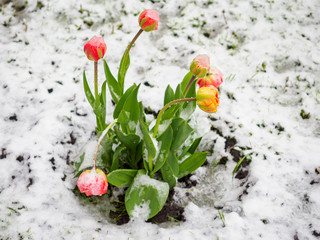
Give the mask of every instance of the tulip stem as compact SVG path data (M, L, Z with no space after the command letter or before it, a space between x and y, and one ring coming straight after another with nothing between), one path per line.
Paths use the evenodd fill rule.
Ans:
M95 99L96 103L95 104L97 103L98 100L98 98L100 103L98 88L98 62L95 61L94 64L94 83ZM102 131L104 126L103 125L102 121L101 116L96 115L97 129L98 131Z
M95 95L95 99L97 100L99 96L98 93L98 62L95 61L94 64L94 81Z
M141 28L132 40L128 46L126 50L126 51L128 55L131 48L137 39L141 34L143 31Z
M169 107L178 103L185 102L196 101L196 98L183 98L185 99L180 99L174 100L170 102L163 107L159 113L157 117L156 123L154 128L153 137L154 138L156 137L161 118L164 113Z
M108 126L102 133L98 140L98 142L95 154L94 156L93 169L94 171L96 168L96 160L98 155L98 151L102 141L104 137L115 123L117 122L117 119L115 119L115 120L108 125Z
M197 77L194 75L193 75L189 81L184 92L184 96L185 98L187 94L189 89L194 81Z

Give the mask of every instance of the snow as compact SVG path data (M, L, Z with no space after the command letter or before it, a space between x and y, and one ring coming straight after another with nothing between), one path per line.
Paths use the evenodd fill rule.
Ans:
M320 175L314 170L320 166L320 103L320 47L320 2L315 0L277 1L195 1L189 0L129 1L53 1L41 0L43 7L35 1L28 1L25 10L15 10L14 6L23 5L26 1L16 0L10 3L1 3L0 26L0 41L1 45L0 68L0 239L170 239L317 239L320 232ZM200 149L209 152L208 164L196 172L197 186L187 189L177 185L174 199L185 206L185 222L156 225L135 220L119 227L111 222L105 209L110 209L107 195L101 197L106 207L86 203L72 192L76 184L73 161L78 161L81 148L91 141L88 148L93 150L95 118L85 97L82 84L82 75L85 68L89 86L93 87L93 65L83 53L83 44L94 35L103 35L107 45L106 59L114 75L126 46L138 30L137 14L146 8L158 9L160 16L159 30L142 34L130 52L131 64L127 74L125 88L134 83L141 85L138 97L148 107L155 111L161 110L165 88L169 83L174 89L187 72L191 60L198 54L208 53L212 64L220 69L224 77L224 81L220 88L220 105L216 113L209 115L197 109L195 115L199 135L204 134ZM224 148L226 136L237 138L236 147L247 147L245 154L252 152L248 176L241 180L231 178L235 164L229 150ZM111 123L113 107L107 91L107 122ZM103 64L99 63L99 85L104 81ZM213 165L223 157L229 158L225 165ZM224 228L217 209L226 216ZM302 110L311 117L303 119L300 114ZM220 130L223 136L211 130L211 126ZM152 87L145 86L145 82L151 83Z

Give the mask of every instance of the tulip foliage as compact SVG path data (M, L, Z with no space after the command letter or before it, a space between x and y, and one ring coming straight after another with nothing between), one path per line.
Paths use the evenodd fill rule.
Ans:
M156 215L163 207L167 199L170 189L175 187L177 180L193 172L205 163L207 152L196 152L202 137L197 137L195 129L190 126L190 117L199 105L200 109L210 113L216 111L219 103L216 80L214 86L208 86L208 84L196 91L197 80L210 75L210 80L216 71L210 71L209 57L205 55L198 55L190 65L190 70L179 84L174 89L168 84L164 94L163 107L154 121L147 121L143 104L138 97L140 85L134 84L125 90L124 86L126 73L130 64L129 52L133 44L141 33L156 30L158 26L159 16L155 10L144 10L139 17L139 24L141 28L125 51L121 60L117 76L114 75L104 59L103 63L106 80L102 85L101 94L97 90L98 83L95 77L95 95L91 92L85 73L83 78L85 94L92 108L97 120L97 132L100 137L98 143L96 154L93 160L93 170L97 167L107 172L107 182L112 186L127 188L125 192L125 207L130 217L134 217L144 212L140 217L148 219ZM106 50L106 46L103 51L88 45L86 53L89 59L94 59L95 66ZM113 120L106 119L106 94L107 88L115 105L113 113ZM81 185L92 186L92 184L85 184L81 178ZM222 76L219 71L219 81L222 82ZM80 163L78 167L79 173L82 169ZM94 191L85 190L94 195ZM94 178L88 177L89 181ZM111 125L106 123L112 121ZM98 149L101 144L99 154Z

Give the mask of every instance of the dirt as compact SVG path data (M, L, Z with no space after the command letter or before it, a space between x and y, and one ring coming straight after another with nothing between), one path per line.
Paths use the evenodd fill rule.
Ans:
M185 221L184 212L184 208L179 205L175 202L173 198L174 194L174 190L170 190L168 198L164 206L160 212L156 215L147 221L153 223L157 224L165 222L172 221L176 222ZM111 210L110 209L109 215L113 222L118 225L122 225L128 223L130 219L125 209L124 202L124 195L120 195L117 199L119 200L112 203L115 207L115 211Z

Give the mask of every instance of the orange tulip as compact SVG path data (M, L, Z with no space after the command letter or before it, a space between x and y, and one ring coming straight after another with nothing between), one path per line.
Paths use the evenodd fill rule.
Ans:
M202 110L209 113L213 113L217 111L217 108L219 105L218 91L215 87L211 86L209 87L201 87L197 92L196 98L197 102L197 104L201 110Z

